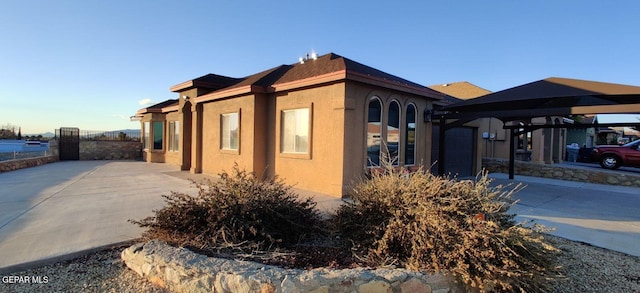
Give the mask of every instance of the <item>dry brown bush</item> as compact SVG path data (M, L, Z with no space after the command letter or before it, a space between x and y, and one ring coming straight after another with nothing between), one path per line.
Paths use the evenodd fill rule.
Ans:
M452 275L470 287L485 291L517 291L532 292L545 290L557 275L554 260L554 248L546 243L539 227L516 223L507 211L512 204L511 195L519 188L493 187L485 174L473 180L458 180L438 177L421 170L408 174L389 165L354 187L351 202L344 205L324 224L312 199L300 200L291 188L278 179L259 179L235 165L231 173L221 172L219 180L197 185L199 192L197 196L173 192L165 196L166 206L156 211L154 216L133 222L147 229L143 236L164 240L174 245L187 247L206 253L229 249L246 253L284 248L285 253L262 261L287 267L317 267L321 262L336 267L345 267L358 264L387 265L391 264L426 272L441 272ZM348 253L332 244L345 242L359 261L348 258Z
M147 229L143 236L148 239L161 239L175 245L188 247L205 252L227 249L240 250L246 252L267 250L278 247L290 247L313 238L321 231L321 218L312 199L300 200L290 187L277 178L257 178L254 174L240 169L236 164L230 174L225 171L219 174L220 179L202 184L195 183L199 190L197 196L174 192L169 195L163 195L167 206L154 211L155 215L138 221L130 221Z
M421 170L410 174L386 165L381 172L372 172L370 178L355 186L352 196L352 203L344 205L336 212L334 224L342 238L351 240L353 251L372 263L383 265L394 264L421 271L450 273L468 286L484 291L517 291L530 292L544 290L557 274L554 265L554 248L545 242L538 226L529 226L512 221L514 216L507 213L508 208L512 205L511 196L519 187L490 186L490 181L485 174L473 180L457 180L439 177Z

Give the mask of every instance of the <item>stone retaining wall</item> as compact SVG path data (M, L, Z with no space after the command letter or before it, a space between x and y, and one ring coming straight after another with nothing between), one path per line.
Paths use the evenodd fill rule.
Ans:
M427 275L402 269L378 269L372 270L363 268L338 270L324 269L305 270L287 269L252 262L206 257L182 248L175 248L157 239L149 242L134 245L122 251L122 258L127 266L143 277L156 284L176 292L232 292L236 293L251 292L313 292L317 293L340 292L365 292L369 293L384 292L424 292L428 293L465 292L448 277L441 275Z
M640 176L613 172L599 171L596 169L567 168L566 166L561 167L559 166L544 164L519 161L515 161L514 170L516 174L521 175L583 182L624 186L640 187ZM483 168L491 173L508 173L509 167L509 161L505 159L483 158Z
M80 141L80 160L127 160L142 159L142 143L138 141Z
M32 167L41 165L53 162L58 161L58 156L44 156L40 157L30 158L11 160L5 161L0 161L0 173L5 172L12 171L24 168Z

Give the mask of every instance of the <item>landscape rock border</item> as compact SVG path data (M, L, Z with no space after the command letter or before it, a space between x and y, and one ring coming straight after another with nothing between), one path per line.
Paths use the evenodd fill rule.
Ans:
M336 270L323 268L310 270L288 269L253 262L209 257L192 252L188 249L173 247L160 240L152 240L148 242L133 245L122 252L121 256L127 267L156 285L178 292L313 292L318 293L327 292L428 292L436 293L453 292L465 292L462 286L456 283L452 277L441 274L428 275L403 269L382 268L378 269L357 268Z

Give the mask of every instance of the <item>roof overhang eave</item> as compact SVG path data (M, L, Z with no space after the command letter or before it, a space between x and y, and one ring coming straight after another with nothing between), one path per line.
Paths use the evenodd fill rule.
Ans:
M180 105L176 104L174 105L173 105L161 108L161 111L162 113L175 112L179 110L179 106Z
M368 84L382 87L411 94L427 97L434 100L444 100L444 94L430 89L426 87L418 87L406 84L399 83L395 82L385 79L374 77L370 75L363 74L356 72L346 72L346 79L360 82Z
M170 91L172 92L176 92L176 93L195 88L218 88L221 86L220 85L204 81L200 81L190 80L170 87Z
M617 104L615 105L604 105L582 106L567 107L547 108L523 109L508 109L500 110L478 111L452 111L442 114L448 119L459 119L472 117L481 118L497 118L504 121L511 121L528 118L552 116L560 116L584 114L631 114L640 113L640 104ZM447 111L446 108L442 110Z
M238 87L220 91L213 92L205 95L200 96L194 99L194 103L201 103L216 100L235 97L244 95L249 94L254 94L263 93L267 91L264 87L256 85L248 85L246 86Z

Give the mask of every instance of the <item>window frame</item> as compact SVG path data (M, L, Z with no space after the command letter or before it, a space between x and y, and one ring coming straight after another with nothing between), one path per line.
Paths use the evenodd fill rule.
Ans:
M236 110L238 111L221 113L220 116L220 128L219 151L222 153L232 154L236 154L236 155L240 154L241 144L241 109ZM231 134L231 130L229 127L228 139L229 143L229 147L225 146L225 136L228 136L225 133L225 117L230 117L232 116L236 116L237 125L236 138L237 144L236 148L231 148L232 140Z
M143 149L146 150L150 150L151 128L151 123L150 121L146 121L144 122L143 123L143 133L142 137L143 143Z
M380 167L380 163L382 154L382 146L384 141L382 134L382 123L384 115L384 105L381 99L377 96L373 96L368 99L366 110L366 123L365 125L366 129L365 146L366 160L366 164L367 168L373 168ZM370 140L375 141L375 136L376 132L369 132L369 127L370 123L378 123L379 129L378 133L377 131L378 139L377 164L370 159L369 150L370 145L369 144L370 135L374 136ZM380 111L379 116L377 121L370 122L370 118L369 112L373 101L377 101ZM371 144L371 146L375 146L375 144Z
M167 151L170 152L179 152L179 128L180 122L176 120L173 120L168 122L168 137L167 146L168 144Z
M404 160L403 162L404 166L415 166L417 150L416 145L418 134L417 128L418 126L418 113L416 105L412 103L408 103L405 110L405 125L404 123L405 129L404 131L405 135L404 156ZM413 132L413 150L412 154L413 158L413 162L409 163L407 161L407 156L410 152L409 151L409 139L410 135L409 130L410 129L409 124L410 124L409 119L409 109L413 107L413 117L414 121Z
M312 104L308 106L293 107L289 108L284 108L280 110L279 121L280 125L279 130L279 153L281 157L293 158L300 159L312 159L313 131L313 104ZM305 152L297 152L285 151L285 128L286 124L285 119L285 112L294 112L300 110L304 110L308 111L307 120L307 146ZM298 116L296 114L296 125L298 121ZM303 115L299 117L303 117ZM294 141L295 144L295 138Z
M399 166L400 164L401 151L403 147L402 140L402 108L399 101L394 99L389 102L387 111L385 132L385 139L384 141L386 146L385 151L387 157L390 161L392 166ZM397 142L396 150L393 158L389 142L391 137L390 132L391 130L392 132L394 127L391 123L391 116L392 112L391 108L395 105L397 109L397 137L394 142Z

